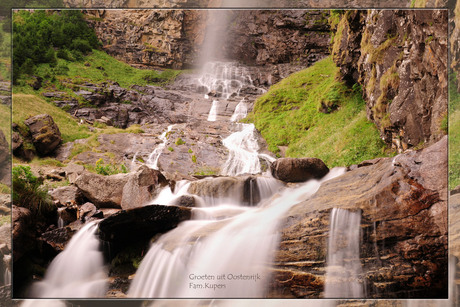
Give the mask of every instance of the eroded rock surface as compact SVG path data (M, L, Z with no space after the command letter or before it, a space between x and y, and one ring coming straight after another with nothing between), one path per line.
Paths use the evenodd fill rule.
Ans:
M62 141L61 135L59 129L50 115L46 114L42 114L31 117L24 121L25 125L29 128L33 143L38 154L43 155L47 155L53 152Z
M381 159L377 163L355 169L324 183L311 198L293 207L285 218L282 230L280 249L276 256L272 290L273 296L292 297L319 297L324 288L325 272L330 214L332 208L362 210L361 227L362 231L360 257L364 273L360 277L366 287L367 297L442 297L446 295L447 275L447 136L440 141L421 151L414 151L391 158Z
M376 124L386 142L401 152L411 147L424 143L432 144L440 139L445 133L441 125L447 114L447 11L437 10L409 11L387 10L372 10L370 11L351 11L344 14L338 26L339 32L336 36L334 46L334 60L340 68L343 79L351 85L355 83L361 84L366 105L368 118Z

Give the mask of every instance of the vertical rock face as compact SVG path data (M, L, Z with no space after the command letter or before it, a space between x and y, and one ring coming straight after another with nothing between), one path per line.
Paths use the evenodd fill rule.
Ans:
M219 45L225 58L255 65L287 63L310 64L327 55L330 37L327 11L290 10L269 11L265 10L235 10L227 12L228 23L219 22L209 11L180 10L91 10L86 12L88 21L103 44L103 48L110 54L133 65L145 65L170 68L186 68L197 64L206 33L206 25L219 33Z
M372 10L370 11L350 11L343 14L337 28L333 49L335 62L340 68L343 79L351 85L358 83L363 87L363 95L366 101L368 118L375 122L386 142L401 151L421 143L432 143L440 139L445 134L440 127L447 114L447 11L434 10L418 11Z
M447 136L440 141L421 151L413 151L393 158L381 159L371 165L358 168L332 180L325 182L311 198L293 207L289 212L282 227L280 248L276 255L271 295L278 297L320 297L324 289L327 248L330 226L330 214L333 207L352 210L362 210L360 259L363 271L359 277L366 289L366 297L371 298L447 297Z
M451 67L456 74L458 83L457 84L457 91L460 92L460 83L459 79L460 65L460 1L457 1L456 6L454 9L451 28L452 32L451 31L450 41L451 47L450 45L451 57Z

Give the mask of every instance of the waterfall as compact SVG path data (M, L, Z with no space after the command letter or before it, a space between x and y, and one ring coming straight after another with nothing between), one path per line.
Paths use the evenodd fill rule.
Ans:
M246 117L247 115L248 110L247 105L244 99L244 97L236 107L234 113L231 118L232 123L233 122L237 121Z
M45 276L43 280L34 284L31 291L32 297L51 298L79 298L102 297L105 295L107 287L106 282L107 275L104 270L103 256L99 248L100 243L95 234L97 230L97 225L94 221L87 224L73 236L66 247L52 262L48 268Z
M229 156L223 167L222 174L233 176L247 173L248 174L253 174L261 172L261 167L258 154L259 147L255 133L255 126L252 124L239 124L242 129L239 131L232 134L223 140L223 144L229 151Z
M364 296L362 282L359 281L359 277L362 273L362 269L360 261L359 252L361 234L360 230L361 212L359 211L354 212L347 210L334 208L331 212L327 260L326 276L324 296L328 298L360 298Z
M202 297L263 297L270 275L269 267L279 242L278 225L282 216L293 206L316 192L322 182L342 174L345 169L333 169L322 181L312 180L273 194L270 198L264 200L256 207L240 207L234 206L235 210L230 210L231 205L217 207L193 209L199 213L193 215L194 220L181 223L178 227L160 237L151 247L141 263L128 293L129 297Z
M219 102L218 100L213 100L212 104L207 120L210 121L216 121L217 117L217 114Z
M158 170L159 170L159 167L158 162L162 152L165 147L166 146L168 133L172 130L175 125L171 125L167 127L167 130L162 133L159 138L162 142L157 146L149 156L147 161L146 162L147 166L148 166L153 169Z

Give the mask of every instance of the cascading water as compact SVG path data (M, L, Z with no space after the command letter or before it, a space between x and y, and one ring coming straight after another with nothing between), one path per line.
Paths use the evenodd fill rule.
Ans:
M162 152L164 149L166 145L168 132L169 132L173 129L174 125L167 126L167 130L162 133L159 138L162 142L157 146L149 156L147 162L146 161L147 166L148 166L153 169L158 170L159 168L158 162Z
M52 262L49 266L43 281L37 282L32 286L31 297L52 298L79 298L104 297L107 289L107 275L104 269L103 256L99 248L100 243L95 234L97 229L97 225L94 221L86 225L76 234L75 234L66 247Z
M218 110L219 102L218 100L213 100L212 104L207 120L210 121L216 121L217 119L217 114Z
M234 122L242 119L246 117L247 115L248 109L247 104L243 98L240 102L236 107L234 113L231 118L231 121Z
M245 86L252 86L253 82L247 69L233 62L207 62L203 68L201 76L197 79L198 88L206 93L211 93L217 97L221 97L224 99L228 99L233 95L239 96L241 89Z
M221 216L223 208L205 208L193 209L199 213L193 215L195 220L181 223L178 227L164 235L153 244L141 263L128 293L129 297L263 297L270 276L269 265L279 240L277 229L280 219L292 206L316 192L322 182L344 173L344 169L334 169L321 181L312 180L293 188L287 188L278 194L271 190L272 197L262 202L256 207L239 207L244 209L231 211L226 207L228 215Z
M330 225L330 230L328 242L328 247L326 276L324 296L327 298L360 298L364 296L363 285L359 280L362 270L360 261L359 252L361 233L360 229L361 211L352 211L334 208L331 212Z
M255 128L253 124L238 124L243 129L232 134L223 140L223 144L229 151L229 155L223 167L222 174L232 176L243 174L250 174L259 173L261 169L261 166L258 153L259 147L255 133Z

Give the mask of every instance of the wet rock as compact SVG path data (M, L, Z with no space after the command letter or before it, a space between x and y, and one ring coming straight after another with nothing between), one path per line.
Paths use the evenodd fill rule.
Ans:
M285 182L301 182L306 181L312 179L318 179L326 175L329 171L328 167L324 163L322 160L315 158L281 158L273 162L270 167L273 177Z
M284 226L281 231L281 243L275 259L275 275L272 287L273 293L283 293L282 297L319 297L324 288L324 269L326 261L330 214L332 207L353 210L362 210L361 226L362 232L360 255L363 272L359 280L365 280L367 295L372 298L385 297L442 297L446 295L447 269L447 136L440 141L421 151L414 151L391 158L382 159L375 163L352 170L337 178L324 182L316 193L308 199L291 208L284 221ZM305 284L299 279L287 277L306 275L315 283Z
M66 207L60 208L58 210L58 215L60 219L61 219L64 226L69 224L77 220L79 216L79 210L77 206L75 205L71 205Z
M100 175L88 172L84 172L76 179L75 184L84 196L93 203L98 208L104 207L121 208L121 204L124 186L129 178L129 174L119 174L107 176Z
M129 178L123 189L123 194L121 202L121 208L124 209L136 208L144 205L154 198L164 186L168 185L168 181L166 179L159 171L151 169L143 164L136 172L130 174Z
M40 238L42 240L48 244L50 246L57 252L59 252L63 251L65 247L72 237L74 233L74 231L69 227L63 227L54 230L48 231L42 234Z
M33 249L36 245L35 234L31 211L27 209L22 207L18 207L13 205L12 212L12 236L14 247L14 262L20 258L29 251Z
M42 114L31 117L23 122L28 126L30 131L32 138L33 143L36 149L38 154L42 155L47 155L51 153L58 147L62 140L61 135L59 129L55 123L50 115L46 114Z
M196 200L194 196L190 195L181 195L177 200L175 204L176 206L185 207L195 207L196 205Z
M116 250L120 248L125 248L126 246L142 240L148 240L158 233L163 233L176 227L182 221L190 219L192 209L174 206L149 205L143 207L135 208L121 211L103 220L99 224L99 235L102 240L110 243L114 255Z

